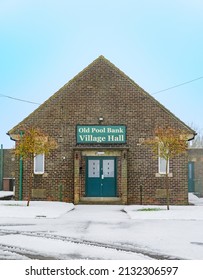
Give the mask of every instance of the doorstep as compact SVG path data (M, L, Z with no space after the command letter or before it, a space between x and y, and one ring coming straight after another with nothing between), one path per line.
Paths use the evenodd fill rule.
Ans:
M121 198L113 197L81 197L80 200L79 204L113 204L117 205L122 204L122 202Z

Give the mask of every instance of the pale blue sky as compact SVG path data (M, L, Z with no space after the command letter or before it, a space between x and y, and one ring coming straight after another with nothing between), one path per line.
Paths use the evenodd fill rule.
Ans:
M47 99L85 67L100 55L103 55L118 67L143 88L151 94L163 89L203 76L203 4L202 0L116 0L4 0L0 0L0 127L0 142L6 148L13 147L14 143L5 133L23 119L37 107L37 105L20 102L1 96L6 95L41 103ZM187 124L193 123L199 129L203 129L203 79L163 92L152 95L183 121Z

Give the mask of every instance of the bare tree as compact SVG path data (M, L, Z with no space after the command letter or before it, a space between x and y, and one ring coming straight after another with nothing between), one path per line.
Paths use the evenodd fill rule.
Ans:
M192 123L190 126L194 131L196 131L197 134L193 140L189 142L189 148L203 148L203 129L198 128L197 126Z

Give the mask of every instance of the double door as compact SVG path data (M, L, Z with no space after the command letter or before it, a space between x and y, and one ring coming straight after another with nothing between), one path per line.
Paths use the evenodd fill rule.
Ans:
M86 196L89 197L115 197L116 195L116 158L114 157L87 157L86 164Z

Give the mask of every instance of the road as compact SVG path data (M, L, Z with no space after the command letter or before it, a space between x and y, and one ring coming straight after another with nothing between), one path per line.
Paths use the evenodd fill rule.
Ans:
M12 235L16 240L21 236L25 241L25 237L30 237L30 244L32 244L32 237L36 243L36 238L44 242L48 240L51 248L52 242L61 241L65 243L64 246L69 246L74 244L74 250L80 252L80 246L87 247L87 251L89 251L90 247L100 250L103 249L108 251L109 250L115 254L121 253L124 255L126 254L136 260L138 255L143 259L173 260L178 259L173 257L157 253L139 249L140 248L131 247L131 248L120 245L107 244L100 242L84 240L73 238L38 232L30 232L10 230L4 230L0 229L0 236L5 236ZM21 246L10 245L0 244L0 260L11 259L19 259L24 260L33 259L38 260L75 259L89 259L89 252L86 257L76 253L70 252L66 254L55 253L47 255L46 253L40 253L30 248L24 248L23 242Z
M43 218L33 219L0 219L0 260L10 259L27 260L31 259L42 260L59 260L82 259L124 259L147 260L151 259L166 260L171 259L175 260L180 258L175 256L171 256L157 251L147 247L140 246L139 243L132 242L129 233L134 231L139 224L135 221L130 220L127 214L122 211L122 206L90 206L79 206L74 210L57 219L47 219Z

